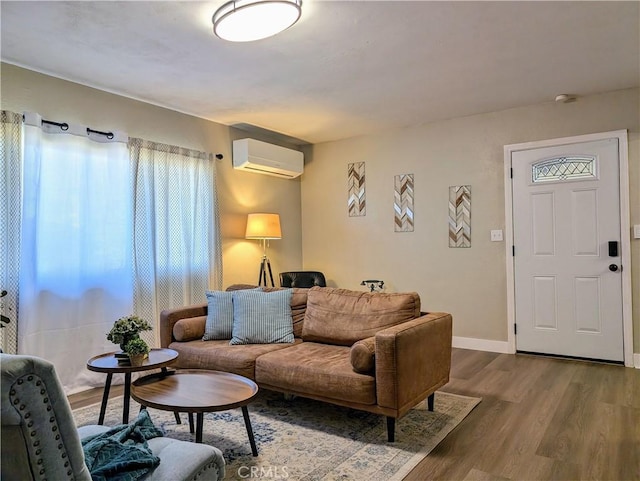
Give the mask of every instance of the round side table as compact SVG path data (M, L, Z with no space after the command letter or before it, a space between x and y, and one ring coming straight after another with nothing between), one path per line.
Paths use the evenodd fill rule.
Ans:
M167 366L171 364L178 358L178 354L175 350L164 348L153 348L149 353L149 357L143 361L141 366L132 366L128 364L119 363L115 352L106 353L93 357L87 361L87 369L91 371L99 372L107 374L101 406L98 424L103 425L112 379L114 373L125 373L123 413L123 424L128 424L129 414L131 382L131 373L160 368L165 372Z

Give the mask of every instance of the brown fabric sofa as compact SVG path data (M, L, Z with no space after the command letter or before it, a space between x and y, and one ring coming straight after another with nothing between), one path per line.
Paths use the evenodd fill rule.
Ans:
M374 293L322 287L308 289L294 288L291 303L295 342L291 344L266 344L230 345L228 340L203 341L208 305L198 305L162 311L160 321L161 346L176 350L180 354L174 367L210 369L231 372L253 379L262 388L319 400L386 416L389 442L394 440L395 422L419 402L428 399L428 406L432 411L435 391L448 382L451 362L452 316L443 312L426 313L420 311L420 299L417 293ZM254 286L234 285L229 290Z

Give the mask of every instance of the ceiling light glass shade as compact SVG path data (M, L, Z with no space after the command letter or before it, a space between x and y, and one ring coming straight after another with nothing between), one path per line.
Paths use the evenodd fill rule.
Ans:
M290 27L300 18L302 0L236 0L225 3L215 13L212 18L214 34L225 40L237 42L244 42L258 40L272 36Z
M250 239L281 239L282 235L281 232L280 219L279 214L267 213L254 213L248 215L245 238Z

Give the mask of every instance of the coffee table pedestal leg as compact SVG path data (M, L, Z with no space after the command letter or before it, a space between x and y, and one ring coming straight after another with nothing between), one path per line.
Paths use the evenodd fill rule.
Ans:
M242 410L245 423L252 451L253 456L258 456L258 451L256 445L252 428L247 407L248 406L242 406Z
M258 452L257 447L255 441L247 406L242 406L242 411L245 424L253 456L258 456ZM196 436L195 443L202 443L203 431L204 413L200 412L196 414L196 423L195 436ZM190 422L190 426L193 426L192 421L192 413L189 413Z
M203 423L204 413L200 412L199 411L196 415L196 443L202 443L203 431Z

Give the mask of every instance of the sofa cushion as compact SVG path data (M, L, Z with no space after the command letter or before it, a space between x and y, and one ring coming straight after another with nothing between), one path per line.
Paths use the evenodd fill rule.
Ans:
M309 395L367 405L372 405L376 403L376 389L375 378L370 375L360 374L353 371L349 357L350 347L314 343L310 342L303 342L293 346L261 355L256 361L255 374L255 380L260 384L295 393L304 393Z
M342 289L313 287L308 292L307 304L302 335L303 341L308 341L350 346L357 341L373 336L380 330L402 323L420 316L420 299L417 293L374 293Z
M291 302L290 302L293 326L294 337L302 337L303 323L306 310L307 300L308 288L293 288L292 293ZM278 287L276 288L272 287L270 288L266 287L262 289L266 292L271 292L277 290L282 290L283 288Z
M186 318L178 320L173 327L173 336L176 341L189 341L203 338L205 331L205 325L207 316L197 316L199 317Z
M355 372L362 373L364 374L373 372L375 365L375 337L371 337L358 341L351 346L350 353L350 358L351 364Z
M255 366L256 358L268 352L292 347L292 344L258 344L237 346L229 344L229 340L217 340L209 341L196 340L187 342L173 342L167 347L179 353L178 359L172 364L172 368L204 369L217 370L238 374L255 380ZM294 342L300 343L300 339Z
M207 315L203 340L229 339L231 338L233 323L233 292L213 291L206 291L207 305Z
M242 290L233 292L233 327L230 345L244 344L290 343L294 342L293 327L290 304L292 293L291 288L272 292L265 292L254 290Z
M261 288L260 287L254 284L233 284L229 286L226 289L227 292L239 290L254 289L258 288L259 289Z

